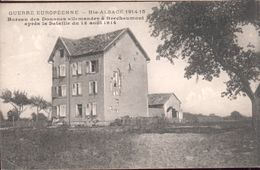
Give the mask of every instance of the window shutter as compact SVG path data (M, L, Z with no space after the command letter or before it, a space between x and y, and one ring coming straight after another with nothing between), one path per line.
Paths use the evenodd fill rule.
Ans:
M59 77L60 75L60 67L58 65L56 68L56 77Z
M66 85L62 85L61 88L62 86L62 96L66 96Z
M64 76L62 77L66 76L66 68L64 64L62 65L60 65L60 76Z
M99 71L99 62L100 61L96 60L96 65L95 63L96 67L95 65L96 69L96 73L100 72Z
M92 103L92 115L95 116L96 114L96 103Z
M90 104L88 103L86 107L86 116L89 116L91 112Z
M78 105L76 105L76 116L80 115L79 114Z
M81 95L82 94L81 83L78 83L78 94Z
M94 86L95 90L94 88L95 91L94 91L96 95L98 91L97 86L97 81L95 81L93 82Z
M57 114L58 117L60 117L60 106L56 106Z
M55 89L55 94L57 98L59 95L59 86L56 86Z
M78 62L78 67L77 71L78 69L78 74L81 75L82 73L82 66L81 62Z
M77 64L76 63L72 63L72 75L76 75L77 73Z
M93 69L92 65L92 61L89 61L89 72L92 73L93 73L92 69Z
M119 71L118 84L119 88L121 88L121 73Z
M92 89L92 82L90 80L89 85L89 94L92 94L93 90Z
M62 117L66 117L66 105L60 105L60 116Z
M86 73L90 73L90 61L87 61L86 64Z
M72 95L76 95L76 84L72 84Z

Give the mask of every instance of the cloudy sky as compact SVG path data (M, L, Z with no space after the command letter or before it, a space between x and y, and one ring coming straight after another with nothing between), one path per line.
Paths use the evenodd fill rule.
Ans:
M119 22L115 25L106 25L58 26L37 26L27 27L20 23L7 21L9 11L34 10L79 10L81 16L88 16L88 10L108 10L125 9L136 10L145 10L147 14L151 12L151 8L158 3L145 2L141 3L118 3L87 3L83 4L79 3L69 4L70 3L58 4L54 3L13 4L1 4L0 17L1 24L0 45L0 89L17 89L24 90L30 95L40 95L50 101L51 99L51 65L47 63L48 58L59 35L60 36L70 38L79 38L107 32L127 27L131 29L140 43L151 58L151 62L148 63L148 79L149 93L166 92L174 92L182 102L182 106L184 111L207 114L214 113L225 116L235 109L245 115L250 115L251 111L250 99L244 97L240 97L236 100L231 101L226 98L221 98L221 92L225 90L225 86L223 82L229 79L224 73L221 77L210 82L200 80L196 82L195 78L188 80L184 78L184 68L186 63L182 61L176 61L174 66L164 59L156 60L156 48L161 41L149 35L151 31L146 21L123 21ZM256 46L260 44L260 41L255 30L252 26L246 26L244 34L239 36L240 44L245 46L250 42ZM10 107L10 105L0 103L1 110L5 113ZM22 116L28 117L32 112L29 108ZM257 84L252 84L254 90Z

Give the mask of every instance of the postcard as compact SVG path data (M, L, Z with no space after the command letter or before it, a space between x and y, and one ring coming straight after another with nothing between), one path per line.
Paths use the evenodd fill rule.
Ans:
M1 169L85 169L188 168L211 168L260 167L260 145L259 80L260 28L259 1L178 1L174 2L83 2L1 3L0 8L0 101Z

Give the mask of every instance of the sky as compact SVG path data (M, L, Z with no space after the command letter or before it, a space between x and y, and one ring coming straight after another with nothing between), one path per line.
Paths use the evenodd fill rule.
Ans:
M148 89L149 93L159 93L174 92L182 102L182 109L184 112L201 113L207 115L213 113L223 116L229 115L232 111L236 110L247 116L251 115L251 107L250 100L246 97L240 97L236 100L231 100L221 97L221 92L225 91L225 86L224 82L228 80L228 76L224 73L218 78L210 82L200 79L197 82L195 78L188 80L184 77L184 69L186 65L185 61L177 60L173 66L167 59L156 60L156 47L162 42L158 39L150 36L151 30L148 24L145 20L140 21L123 21L119 22L115 25L106 25L54 26L36 26L28 27L18 22L8 22L7 19L9 11L40 10L80 10L80 16L88 16L88 10L115 10L119 9L126 10L145 10L145 15L152 12L151 7L158 5L158 2L126 3L120 2L118 3L98 3L98 5L94 3L66 3L62 4L54 3L34 3L18 4L14 3L6 4L1 4L0 9L0 31L1 29L0 38L0 91L7 88L12 90L17 89L23 90L27 92L29 96L34 95L38 95L43 96L46 100L51 101L51 87L52 83L51 76L51 65L47 61L59 36L75 39L90 36L129 27L151 59L148 65ZM253 26L245 26L243 35L239 35L239 41L242 46L246 46L250 42L260 47L260 42L259 37ZM4 114L11 108L11 105L0 103L0 107ZM32 111L29 107L21 116L28 117L31 115ZM252 88L256 90L256 84L252 84Z

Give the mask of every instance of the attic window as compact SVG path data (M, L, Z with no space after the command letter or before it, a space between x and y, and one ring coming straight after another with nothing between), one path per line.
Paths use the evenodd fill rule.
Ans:
M60 49L60 57L63 58L64 56L64 49Z

